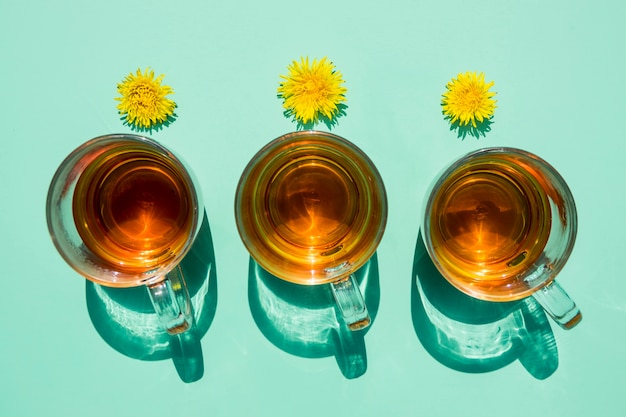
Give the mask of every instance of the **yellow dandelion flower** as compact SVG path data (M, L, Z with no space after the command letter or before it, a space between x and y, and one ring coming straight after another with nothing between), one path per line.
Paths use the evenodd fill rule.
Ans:
M170 86L160 85L165 75L160 75L155 79L154 72L148 67L143 73L139 68L135 74L131 73L121 82L116 86L121 96L114 99L120 102L117 106L119 113L124 116L128 125L142 129L150 129L156 126L167 123L173 119L176 106L175 102L167 98L166 96L174 93Z
M452 79L446 86L448 91L443 95L442 104L444 114L451 124L457 124L460 126L466 126L471 122L473 128L477 128L477 123L481 123L492 118L496 105L496 101L492 97L497 94L488 90L494 85L494 82L485 83L485 78L484 73L468 72L458 74L457 79Z
M314 60L310 64L308 56L299 62L295 61L288 67L288 75L281 75L282 81L277 89L278 97L283 99L283 106L286 110L284 115L291 117L301 125L314 124L323 119L328 123L333 124L337 117L341 116L345 107L342 103L346 101L345 94L347 90L343 85L342 75L326 57L319 60Z

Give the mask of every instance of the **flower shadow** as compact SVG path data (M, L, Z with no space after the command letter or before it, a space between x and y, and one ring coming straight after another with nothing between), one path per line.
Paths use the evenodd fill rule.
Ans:
M338 119L346 115L346 110L348 106L342 103L337 104L337 112L333 114L330 118L324 115L320 115L317 121L313 121L305 123L295 119L294 115L292 110L285 110L283 113L286 118L291 118L297 121L297 125L296 130L310 130L314 129L317 123L322 123L330 130L338 124Z
M163 121L155 123L149 127L140 126L135 123L128 122L125 115L119 119L123 122L123 125L129 127L133 132L140 133L151 133L160 131L169 126L177 120L178 115L175 113L172 114L167 116L167 119Z
M457 138L464 140L468 135L477 139L481 137L486 137L486 133L491 132L491 126L493 123L493 117L489 118L490 119L485 119L481 122L477 122L475 127L470 123L461 126L458 120L453 123L450 123L450 131L456 131L457 134ZM450 120L452 116L446 115L445 119Z

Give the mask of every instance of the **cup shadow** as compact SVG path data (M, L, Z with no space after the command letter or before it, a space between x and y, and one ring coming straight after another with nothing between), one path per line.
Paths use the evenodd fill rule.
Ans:
M280 279L269 273L250 258L249 264L248 297L252 315L259 329L270 342L282 350L293 355L306 358L320 358L334 356L343 375L348 379L353 379L365 374L367 362L364 337L371 326L362 330L353 331L348 328L337 309L329 285L319 285L309 286L294 284ZM377 257L375 253L370 260L354 274L362 292L373 324L378 310L380 297L379 276Z
M420 232L416 243L411 284L411 305L413 325L418 338L426 350L439 362L452 369L468 373L480 373L493 371L504 367L517 360L536 379L543 380L552 375L558 367L558 354L556 342L547 316L539 304L531 297L512 302L489 302L476 299L464 294L449 284L439 272L428 254Z
M145 287L123 288L114 288L102 286L86 280L86 299L89 315L95 328L104 341L117 351L134 359L149 361L172 359L180 378L185 382L193 382L200 379L204 372L204 361L200 341L209 329L215 315L217 304L217 282L214 249L208 219L205 212L200 230L191 248L180 264L189 292L193 308L193 324L190 330L175 336L169 335L161 326L149 297L148 292Z

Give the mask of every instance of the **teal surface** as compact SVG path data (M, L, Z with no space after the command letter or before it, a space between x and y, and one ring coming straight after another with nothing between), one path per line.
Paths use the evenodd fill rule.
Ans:
M618 0L580 1L327 1L308 2L264 1L81 1L4 0L0 13L0 82L2 86L0 142L0 246L4 273L0 309L0 416L340 416L623 416L626 381L626 281L619 267L625 253L626 165L624 55L626 3ZM314 308L297 297L298 292L257 273L237 233L233 213L234 188L247 161L267 142L296 128L285 116L275 90L289 63L303 55L313 58L329 57L343 74L348 89L346 114L332 132L353 141L372 158L384 178L389 198L389 222L369 282L375 319L370 329L348 341L366 372L354 379L354 358L340 349L346 336L331 323L326 329L289 328L285 308L305 320ZM210 232L187 267L200 272L191 289L200 315L199 329L183 362L176 342L150 331L151 315L143 292L106 291L88 284L67 266L53 247L45 222L45 198L51 177L64 156L87 139L107 133L129 132L115 109L116 84L134 70L151 66L175 92L177 121L150 136L175 149L193 169L201 182ZM447 163L473 149L499 145L519 147L538 154L555 166L570 185L578 206L579 230L576 248L558 279L584 312L582 324L567 332L547 320L532 300L510 305L486 305L468 300L425 278L417 287L416 275L433 272L418 243L420 212L427 186ZM483 71L494 82L498 109L486 137L459 139L442 117L440 99L448 81L463 71ZM326 294L317 292L319 314L327 314ZM463 337L466 350L453 348Z

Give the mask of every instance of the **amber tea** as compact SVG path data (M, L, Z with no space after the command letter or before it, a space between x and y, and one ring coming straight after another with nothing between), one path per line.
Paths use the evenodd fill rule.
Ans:
M170 160L155 152L140 145L133 145L123 148L118 148L99 154L90 164L78 180L74 193L73 204L73 214L77 230L87 248L102 262L109 264L117 270L128 273L143 272L170 260L185 246L193 227L193 203L188 183Z
M264 269L283 279L302 284L317 284L334 281L349 274L362 265L371 257L382 236L386 219L386 197L382 180L369 159L357 148L343 139L329 134L301 132L270 143L255 156L244 172L238 186L235 211L238 227L243 241L251 254Z
M495 162L476 163L462 167L449 176L441 185L432 203L430 222L430 231L434 250L442 268L451 272L460 280L471 280L473 286L492 286L492 280L505 280L513 278L534 263L542 253L550 232L551 214L547 197L538 183L540 179L532 171L520 170L504 158Z
M292 243L300 248L325 248L334 244L347 234L357 212L357 199L349 198L357 192L355 185L345 171L331 161L310 156L306 156L282 169L273 179L267 191L268 212L277 232L284 240Z

